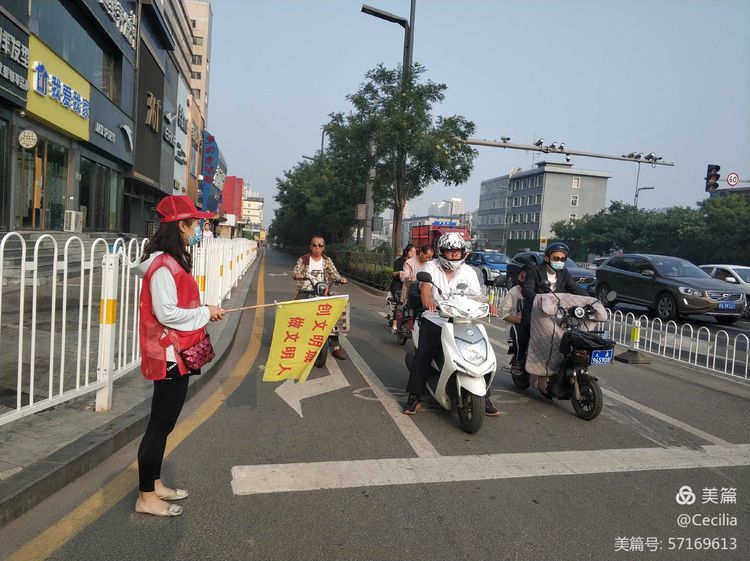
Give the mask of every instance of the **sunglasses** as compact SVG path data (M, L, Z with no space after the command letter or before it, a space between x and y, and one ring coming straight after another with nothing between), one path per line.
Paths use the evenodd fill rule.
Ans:
M565 257L550 257L550 260L553 261L558 262L562 262L566 261L567 258Z
M325 247L325 244L321 243L311 243L311 247Z

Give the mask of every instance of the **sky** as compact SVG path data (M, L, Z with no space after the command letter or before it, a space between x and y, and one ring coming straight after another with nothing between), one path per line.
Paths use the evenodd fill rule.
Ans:
M414 22L414 61L426 66L428 79L448 86L444 103L434 108L434 115L462 115L476 123L475 137L531 144L538 138L565 143L570 149L616 155L655 152L675 167L641 165L639 185L656 187L639 194L639 207L692 206L704 196L706 164L720 164L722 180L731 172L750 180L750 2L746 0L631 0L627 2L594 0L417 0ZM250 179L252 189L266 198L265 226L271 225L277 177L320 148L321 128L330 113L350 110L346 97L363 83L366 72L381 63L394 68L402 62L404 32L400 26L361 13L361 0L212 0L213 24L208 124L228 162L228 174ZM506 174L514 167L531 168L531 152L479 147L472 175L464 185L449 187L436 183L409 204L409 214L426 214L429 204L455 196L463 198L467 211L477 208L481 181ZM578 168L613 172L607 191L608 200L634 201L637 164L575 156L572 163ZM365 0L369 5L409 18L410 0ZM561 161L561 156L543 158Z

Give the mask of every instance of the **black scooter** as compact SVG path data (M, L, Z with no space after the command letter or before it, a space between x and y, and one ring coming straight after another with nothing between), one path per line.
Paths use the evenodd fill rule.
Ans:
M595 321L596 311L592 305L598 301L592 297L590 302L582 306L565 307L557 294L551 292L558 301L558 311L556 315L560 326L566 330L561 339L558 351L564 356L558 372L550 377L547 387L548 397L560 400L570 400L576 415L583 420L592 420L600 414L603 403L603 396L596 377L589 373L589 367L593 365L611 364L616 343L608 337L607 331L589 331L582 329L586 321ZM514 385L521 390L529 387L529 373L518 375L512 375ZM613 302L616 298L616 292L610 291L602 303ZM515 354L514 342L510 340L511 350Z

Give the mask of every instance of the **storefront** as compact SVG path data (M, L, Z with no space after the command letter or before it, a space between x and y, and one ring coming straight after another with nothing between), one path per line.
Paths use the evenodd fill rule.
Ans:
M16 180L14 193L17 205L14 228L19 229L36 229L63 230L64 214L74 196L73 185L76 140L88 140L90 111L90 85L84 78L35 36L31 35L29 39L30 62L28 71L29 91L24 117L15 120L20 130L15 174Z
M28 86L28 72L29 60L28 33L23 27L27 22L23 20L25 12L19 2L9 2L0 7L0 230L8 230L14 222L14 214L12 202L13 168L17 144L17 131L14 122L19 112L25 109Z
M135 157L133 170L126 176L123 202L122 227L123 231L139 235L151 236L158 226L158 216L155 210L158 201L166 195L172 194L173 182L173 167L171 160L166 171L162 169L164 148L165 118L171 116L165 107L174 107L177 93L176 77L173 84L165 84L167 69L168 51L174 50L174 41L157 2L141 3L141 17L139 30L137 86L135 101ZM169 96L165 101L165 86Z
M189 109L190 119L188 125L189 130L188 171L188 189L187 194L194 200L199 208L202 206L201 185L199 178L202 170L202 141L204 129L204 124L202 116L200 112L199 103L195 102L194 98L190 97L191 102Z
M134 159L134 144L133 131L135 126L132 120L106 97L96 90L92 89L90 142L81 148L78 189L78 205L82 215L83 229L95 231L122 231L121 217L124 175L132 166Z
M188 123L190 96L190 90L186 82L182 76L178 76L177 106L172 139L174 144L174 162L173 171L174 185L173 194L178 195L188 195L194 201L197 190L194 185L192 191L189 189L188 172L188 156L190 148L188 142Z
M108 50L116 61L118 79L110 88L105 79L101 81L104 87L100 89L92 83L89 140L81 146L78 173L78 207L81 213L84 230L97 231L122 231L124 177L132 170L135 154L135 124L132 117L135 88L135 60L137 41L137 18L133 3L122 0L110 0L104 3L97 0L82 0L84 5L99 23L97 33L106 35Z

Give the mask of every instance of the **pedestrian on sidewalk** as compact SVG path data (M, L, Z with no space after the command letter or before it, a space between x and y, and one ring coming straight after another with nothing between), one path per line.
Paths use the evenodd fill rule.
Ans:
M183 513L183 507L165 502L185 499L189 494L185 490L167 487L162 481L160 473L168 436L174 428L184 403L188 386L189 376L200 374L200 368L190 369L181 353L187 349L198 348L207 336L205 328L209 321L223 320L224 310L216 306L201 306L198 287L191 273L192 259L186 248L201 242L201 228L198 219L212 217L211 213L198 211L188 196L167 196L160 201L156 208L161 217L160 227L148 243L141 259L134 267L134 272L143 278L140 302L139 332L142 358L141 371L145 379L153 381L154 388L149 421L138 451L139 495L135 505L136 512L158 516L177 516Z

